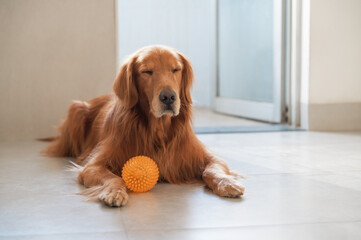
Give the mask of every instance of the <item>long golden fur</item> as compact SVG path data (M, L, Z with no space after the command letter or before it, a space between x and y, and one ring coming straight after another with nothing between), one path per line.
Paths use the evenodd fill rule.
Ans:
M146 155L153 159L158 165L160 174L160 180L176 184L202 181L219 196L232 197L240 197L245 189L237 179L238 175L230 171L224 161L208 153L205 148L192 131L191 122L191 105L192 101L190 91L193 79L193 71L190 63L187 58L175 50L164 46L151 46L140 49L125 60L114 82L113 93L96 98L87 102L76 101L70 106L67 117L60 127L60 134L44 151L47 156L58 157L69 156L77 158L76 163L84 167L79 170L78 181L89 188L88 193L92 194L109 206L122 206L127 203L128 197L125 184L121 177L121 170L125 162L132 157L140 155Z

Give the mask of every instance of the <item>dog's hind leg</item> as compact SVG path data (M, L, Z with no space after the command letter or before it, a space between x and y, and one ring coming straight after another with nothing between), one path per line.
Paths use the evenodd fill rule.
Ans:
M59 127L60 134L43 152L45 155L53 157L61 157L66 156L75 157L79 156L82 152L84 147L85 139L88 129L87 130L88 114L91 108L87 102L79 101L74 101L72 105L70 106L67 117L63 123Z

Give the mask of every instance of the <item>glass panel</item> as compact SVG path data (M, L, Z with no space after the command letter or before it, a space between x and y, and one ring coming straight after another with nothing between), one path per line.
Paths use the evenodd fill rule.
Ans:
M220 0L218 7L219 62L219 71L218 94L220 97L240 99L261 102L273 102L273 45L273 0Z

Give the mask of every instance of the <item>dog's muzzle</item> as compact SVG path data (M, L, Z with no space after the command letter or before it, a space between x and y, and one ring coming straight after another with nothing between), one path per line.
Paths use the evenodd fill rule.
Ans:
M160 93L159 98L160 101L167 106L168 106L172 105L175 101L176 99L176 95L175 91L169 89L165 89L167 90L164 90Z
M174 105L175 100L176 102L177 97L176 92L170 89L166 89L161 92L159 96L159 99L163 106L163 112L170 112L173 114L175 114Z

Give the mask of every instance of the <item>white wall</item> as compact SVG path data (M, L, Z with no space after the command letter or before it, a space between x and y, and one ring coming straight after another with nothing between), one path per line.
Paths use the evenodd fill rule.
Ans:
M106 93L110 91L116 73L115 68L116 64L115 45L114 0L61 0L0 0L0 131L0 140L19 139L32 139L54 135L56 130L52 127L57 125L64 116L73 99L87 100Z
M309 60L308 79L308 84L303 84L308 87L308 92L303 94L309 98L303 101L307 103L308 119L308 129L313 130L337 131L344 130L361 130L361 0L307 0L309 3L309 9L304 9L310 13L309 20Z
M202 106L211 106L211 102L216 74L216 0L161 0L117 0L117 48L118 66L120 66L121 60L126 56L144 46L158 44L171 46L183 53L192 61L196 79L192 94L195 105Z
M311 9L310 14L310 68L309 103L340 103L361 102L361 0L311 0L310 5Z

